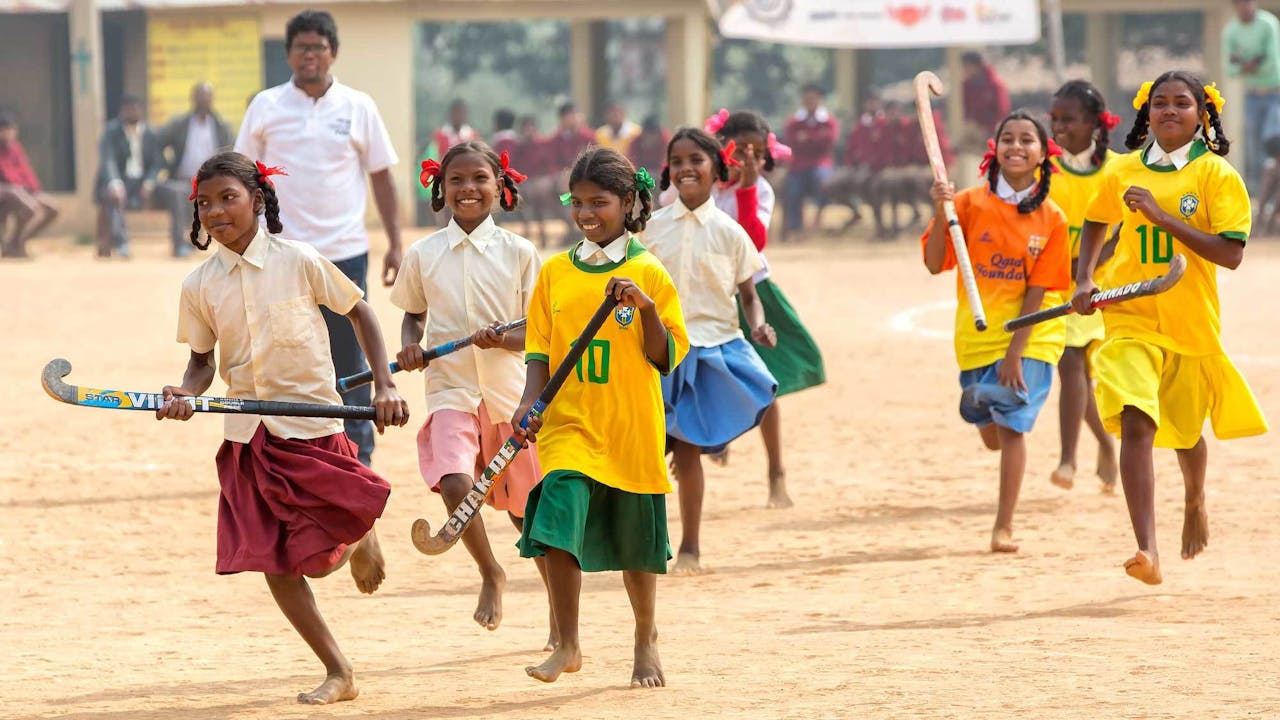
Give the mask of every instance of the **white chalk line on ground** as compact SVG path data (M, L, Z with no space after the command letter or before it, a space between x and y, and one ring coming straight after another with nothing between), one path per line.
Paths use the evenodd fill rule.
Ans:
M927 303L903 310L890 316L888 320L888 326L893 331L930 339L943 340L951 340L953 336L952 328L941 329L919 324L920 317L944 311L954 312L957 303L954 299ZM1280 357L1268 355L1238 354L1228 351L1227 355L1235 364L1270 367L1280 367Z

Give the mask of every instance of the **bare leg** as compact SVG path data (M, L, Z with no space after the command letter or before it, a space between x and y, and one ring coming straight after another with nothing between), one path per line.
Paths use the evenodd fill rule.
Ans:
M526 673L531 677L546 683L555 682L561 674L576 672L582 668L582 656L579 642L578 625L578 616L581 585L581 570L575 557L561 549L549 548L545 555L547 575L551 597L551 605L556 617L556 626L560 633L560 644L542 664L526 667Z
M657 648L656 609L656 592L657 578L656 574L640 571L623 571L623 578L635 619L634 666L630 684L632 688L649 688L665 686L665 679Z
M482 580L482 587L473 617L477 623L491 631L497 629L502 619L502 596L506 581L505 573L494 557L481 516L478 512L460 538L479 569ZM465 498L473 485L475 479L463 474L451 474L443 477L438 485L448 511L452 513Z
M1128 574L1148 584L1156 585L1162 583L1156 539L1153 448L1156 429L1154 421L1135 407L1126 406L1122 413L1122 439L1120 445L1120 472L1122 485L1139 551L1126 562L1125 569Z
M110 199L104 199L98 207L97 212L96 234L97 248L97 258L110 258L112 249L111 224L110 212L106 204L114 202Z
M28 230L26 235L23 239L24 242L38 235L57 219L59 212L57 208L42 196L37 196L37 201L42 212L41 218Z
M1067 347L1058 364L1061 387L1059 410L1060 430L1060 465L1052 473L1050 479L1053 484L1064 489L1071 489L1074 484L1074 477L1077 465L1077 451L1079 434L1087 403L1087 396L1091 395L1085 368L1084 352L1081 348Z
M1182 538L1182 558L1191 560L1208 546L1208 532L1204 490L1207 468L1207 446L1202 436L1191 449L1177 450L1177 454L1185 485L1185 511Z
M1084 417L1085 421L1098 443L1098 451L1096 472L1102 482L1103 492L1110 494L1114 493L1119 471L1114 440L1106 430L1099 415L1087 363L1085 369L1088 390L1086 394L1087 400Z
M286 617L324 665L327 677L322 684L312 691L298 694L298 702L308 704L326 704L354 699L358 694L351 665L343 655L323 619L315 603L315 599L305 578L281 575L265 574L267 583L276 602Z
M978 430L985 447L989 450L993 451L997 451L1001 449L1001 441L998 427L993 422L987 424L978 426Z
M1004 427L998 427L1001 454L999 503L991 543L992 552L1017 552L1019 546L1013 542L1012 520L1018 498L1026 464L1026 447L1024 434Z
M760 426L768 460L769 497L766 508L791 508L794 504L787 493L785 471L782 462L781 424L780 410L776 399L764 413Z
M701 462L701 448L687 443L673 440L673 451L681 512L682 538L676 561L672 569L673 574L700 574L702 570L700 563L700 527L705 485Z
M547 591L549 614L549 636L543 651L553 651L560 643L554 610L551 606L551 596L547 573L545 557L535 557L534 561ZM522 532L523 528L523 518L515 516L509 512L508 515L516 529Z
M13 220L13 228L9 237L0 246L0 254L6 257L26 257L25 244L25 230L37 214L39 206L31 195L23 190L15 189L6 193L5 203Z

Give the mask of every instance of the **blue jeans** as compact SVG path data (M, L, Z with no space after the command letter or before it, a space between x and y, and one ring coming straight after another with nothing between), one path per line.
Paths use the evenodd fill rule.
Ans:
M1260 191L1263 167L1266 157L1263 142L1263 135L1270 111L1275 104L1280 101L1280 92L1273 92L1262 94L1252 92L1245 95L1246 129L1245 179L1250 193Z
M367 362L350 321L325 307L320 307L329 333L332 360L337 377L343 377L369 370ZM375 443L373 422L365 420L344 420L347 436L358 446L358 456L361 463L370 467ZM368 253L333 263L367 295ZM342 394L343 404L368 406L372 403L371 383Z
M789 232L799 230L803 227L805 200L812 198L817 202L820 210L826 202L822 189L833 173L833 168L828 166L807 169L788 171L783 190L784 229Z

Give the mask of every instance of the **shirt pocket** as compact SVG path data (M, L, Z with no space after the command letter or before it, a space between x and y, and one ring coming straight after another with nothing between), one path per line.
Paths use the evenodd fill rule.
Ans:
M273 345L281 347L292 348L301 346L311 341L314 337L314 314L318 312L309 296L301 296L289 300L273 303L268 306L269 319Z
M731 296L736 292L736 285L734 278L736 268L732 256L716 253L705 253L699 262L700 267L696 274L699 280L713 291L716 296L724 294Z

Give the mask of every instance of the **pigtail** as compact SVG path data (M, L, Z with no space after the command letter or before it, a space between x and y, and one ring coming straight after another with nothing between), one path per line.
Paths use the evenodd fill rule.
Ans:
M670 170L668 165L664 164L661 171L659 181L659 189L666 191L671 186L670 175Z
M442 183L440 177L436 176L430 183L430 189L431 207L434 212L441 212L445 207L445 199L443 193Z
M644 230L652 214L652 191L646 187L640 187L635 192L637 207L624 221L624 228L632 233L638 233Z
M1125 144L1129 150L1136 150L1142 147L1148 138L1149 132L1149 120L1150 104L1149 101L1143 103L1138 111L1133 125L1127 136Z
M268 231L274 234L278 234L282 232L283 226L279 218L279 207L278 198L273 186L269 181L262 183L259 188L263 194L264 200L264 213L267 224Z
M720 153L716 153L713 160L715 168L715 177L721 182L727 182L729 178L729 164L727 160L727 156L722 150ZM667 173L667 169L664 165L664 177Z
M1105 122L1100 121L1098 127L1098 134L1095 143L1095 150L1091 159L1094 166L1099 168L1105 161L1109 147L1110 135L1110 131Z
M1224 157L1228 154L1230 146L1230 142L1225 135L1217 107L1213 102L1206 102L1206 111L1209 121L1210 127L1213 131L1214 139L1209 143L1206 131L1206 143L1210 149L1216 154Z
M502 192L499 193L499 203L502 209L509 212L515 210L519 205L520 201L518 187L518 183L508 173L502 173L499 182L502 187Z
M993 154L986 172L988 186L991 193L995 194L997 190L1000 169L998 160Z
M202 227L200 222L198 209L193 202L193 221L189 236L189 240L193 246L202 251L208 248L212 239L207 234L203 245L199 240Z
M1020 201L1017 207L1019 214L1029 214L1038 209L1049 195L1051 178L1054 172L1054 167L1049 154L1046 152L1045 157L1040 166L1040 177L1034 193Z

